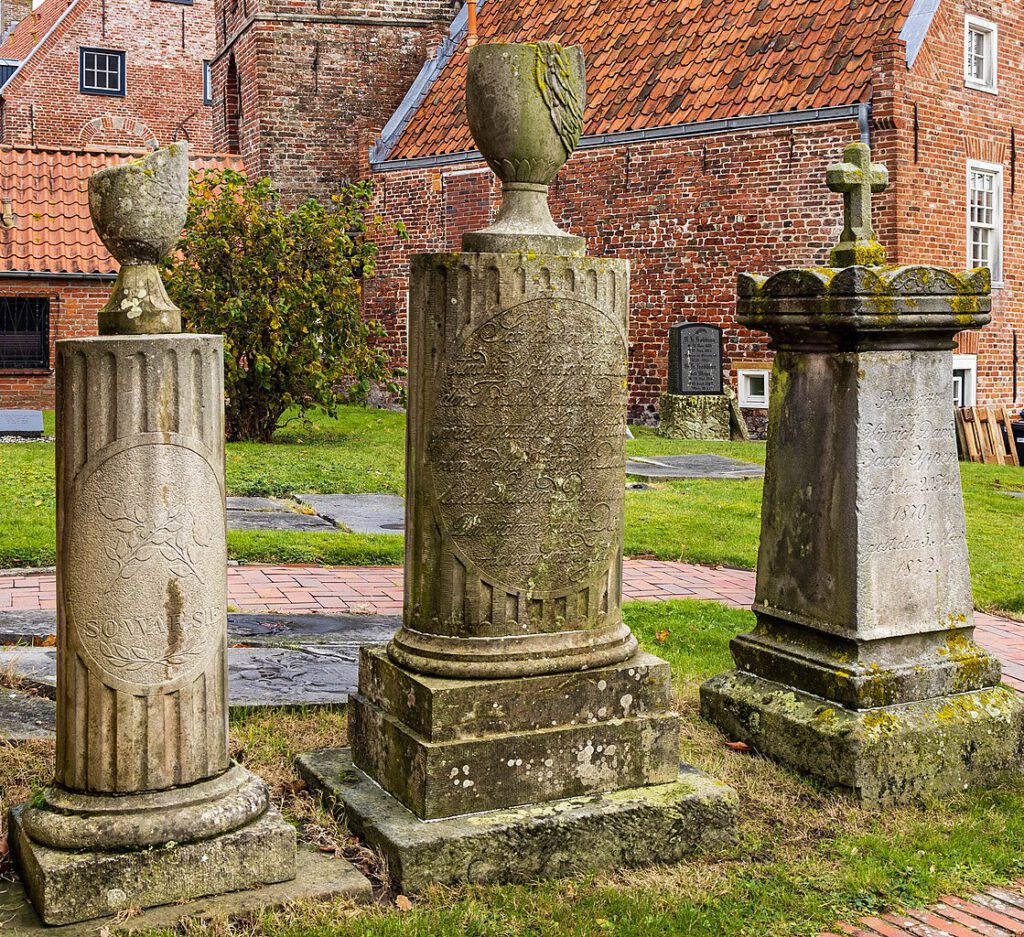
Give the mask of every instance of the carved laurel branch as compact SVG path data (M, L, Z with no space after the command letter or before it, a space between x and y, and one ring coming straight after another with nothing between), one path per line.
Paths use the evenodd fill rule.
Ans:
M193 632L183 647L172 653L157 654L145 648L117 643L106 644L107 654L119 663L125 672L134 673L151 666L179 666L199 654L204 643L204 635L200 632Z
M535 78L542 98L547 106L555 129L565 149L567 158L573 153L582 132L584 104L573 78L568 54L559 44L548 42L538 42L535 66Z
M158 556L162 557L169 565L170 571L179 576L200 575L196 565L195 548L206 545L196 520L186 507L160 508L151 516L139 505L131 512L119 502L111 498L102 498L98 505L100 513L112 523L123 536L107 542L105 548L108 557L116 564L117 572L114 579L130 579L142 564Z

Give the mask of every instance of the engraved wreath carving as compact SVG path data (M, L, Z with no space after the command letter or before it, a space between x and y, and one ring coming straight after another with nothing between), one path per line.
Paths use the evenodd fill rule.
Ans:
M208 546L211 541L210 533L203 524L197 522L189 509L180 505L169 508L160 508L150 515L141 505L129 511L123 504L111 498L102 498L98 505L100 513L109 520L122 536L107 542L105 547L108 557L115 563L117 571L115 579L129 579L139 568L141 564L160 555L167 563L169 570L179 576L198 576L196 549Z

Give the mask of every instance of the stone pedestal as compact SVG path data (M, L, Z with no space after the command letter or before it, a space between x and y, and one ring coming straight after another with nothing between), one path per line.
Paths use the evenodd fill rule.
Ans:
M227 754L226 577L223 428L222 338L197 334L70 339L57 344L58 677L56 774L40 803L18 810L14 818L13 846L30 896L44 922L59 925L131 907L159 904L292 878L295 870L295 832L270 807L266 783L230 761Z
M731 840L735 824L735 793L706 779L680 778L678 715L672 711L668 664L640 651L621 614L627 363L628 265L624 261L586 258L583 240L557 230L546 205L547 185L571 152L581 129L584 93L582 51L549 43L511 45L490 43L471 50L467 108L475 140L503 183L505 201L494 226L464 235L463 253L414 255L410 280L410 356L404 625L386 648L364 649L349 718L352 749L301 757L299 767L312 785L342 804L349 822L388 857L389 869L406 891L433 882L506 881L678 859L686 851ZM625 834L642 823L645 836Z
M659 420L658 435L666 438L702 440L730 440L732 436L730 398L724 394L708 395L683 395L667 393L661 395L659 407Z
M989 285L986 271L957 275L932 267L855 267L784 271L768 279L740 276L738 313L741 324L771 334L775 356L755 606L757 629L731 642L737 670L712 679L701 688L702 713L731 737L872 802L895 802L982 785L1002 770L1020 768L1023 707L1017 696L999 685L999 662L975 644L963 507L950 400L953 338L958 330L982 327L989 319Z

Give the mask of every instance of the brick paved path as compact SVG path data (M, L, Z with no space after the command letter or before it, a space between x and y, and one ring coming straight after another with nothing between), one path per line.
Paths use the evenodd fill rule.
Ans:
M848 934L857 937L1009 937L1013 935L1024 935L1024 898L1018 886L1012 889L992 888L967 900L946 896L931 908L865 918L853 925L846 924L838 925L836 932L823 933L822 937L841 937Z
M333 613L354 612L396 614L402 609L402 571L400 567L236 566L229 569L229 601L238 611L317 612ZM753 600L754 573L750 571L653 560L626 560L624 574L624 598L628 600L660 600L685 597L718 601L737 607L748 607ZM977 640L1002 660L1005 682L1024 692L1024 624L982 613L976 614ZM0 611L55 609L55 576L46 573L0 577Z

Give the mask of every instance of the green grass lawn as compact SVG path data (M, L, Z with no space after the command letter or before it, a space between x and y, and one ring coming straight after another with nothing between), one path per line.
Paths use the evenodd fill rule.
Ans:
M348 407L334 420L319 416L307 421L294 420L278 431L273 444L229 444L227 448L228 493L243 495L286 495L291 492L403 492L405 414ZM626 553L668 559L754 568L760 520L761 482L698 480L661 483L646 491L629 492L626 501ZM975 598L978 606L1024 616L1024 501L1006 496L1004 490L1024 490L1024 469L963 463L962 470ZM6 509L0 513L0 567L52 565L54 553L53 445L0 445L0 498ZM228 534L230 555L245 562L279 562L336 565L401 563L401 537L308 533L233 531ZM763 463L765 449L762 443L718 443L663 440L648 430L637 430L637 438L627 444L631 455L717 453ZM46 414L47 426L52 428L52 414Z
M727 750L720 735L698 717L697 689L702 679L729 667L728 638L752 625L752 615L710 603L681 601L627 606L627 619L645 647L670 661L683 728L681 755L686 761L734 786L740 794L739 842L732 848L665 867L520 886L433 888L416 898L411 910L398 911L385 887L378 905L362 908L338 901L296 905L226 927L195 924L184 932L192 935L270 937L486 937L569 935L725 937L788 937L817 934L843 920L905 906L919 906L947 893L969 894L976 887L1010 883L1024 874L1024 779L1010 780L990 792L952 797L919 805L875 811L860 807L845 795L829 792L764 759ZM364 862L386 882L386 873L296 781L291 765L295 753L345 743L345 715L325 710L302 713L254 710L231 716L232 748L248 767L264 776L304 841ZM52 773L52 744L35 742L20 746L0 746L0 787L8 804L20 803Z

